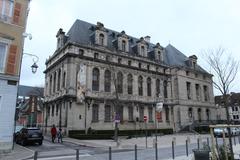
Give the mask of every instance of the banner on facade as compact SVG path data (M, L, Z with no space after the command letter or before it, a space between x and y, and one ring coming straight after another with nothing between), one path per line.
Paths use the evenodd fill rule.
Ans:
M79 70L77 76L77 103L83 103L85 99L86 85L86 65L82 64L80 64Z

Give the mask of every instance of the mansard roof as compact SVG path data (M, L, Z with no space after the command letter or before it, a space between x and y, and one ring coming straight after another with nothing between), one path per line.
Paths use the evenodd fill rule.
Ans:
M70 29L67 34L67 41L70 42L81 44L89 45L90 44L94 44L94 39L93 37L95 32L96 25L77 19L74 23ZM189 67L186 63L186 62L189 58L170 44L168 46L164 48L164 64L172 66L175 66L188 68ZM107 48L114 51L115 47L114 42L116 41L117 37L122 32L117 32L110 29L105 29L109 32L107 32L108 36L108 43ZM133 37L132 37L128 35L129 39L129 54L133 55L137 55L137 51L136 48L137 43L140 39ZM153 61L154 57L154 47L157 45L150 43L146 42L148 45L148 58L152 59ZM203 69L197 65L196 70L204 73L208 73Z

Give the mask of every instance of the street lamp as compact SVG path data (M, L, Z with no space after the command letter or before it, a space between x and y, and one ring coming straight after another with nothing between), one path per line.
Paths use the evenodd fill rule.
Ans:
M33 57L32 61L33 59L33 65L31 66L32 72L33 73L35 74L38 68L37 61L38 63L39 57L33 54L28 53L24 53L22 54L27 55Z

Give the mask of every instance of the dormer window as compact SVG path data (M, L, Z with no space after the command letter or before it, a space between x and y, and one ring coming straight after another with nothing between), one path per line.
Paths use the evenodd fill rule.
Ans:
M145 54L145 47L143 46L141 46L141 48L140 52L142 56Z
M121 64L122 60L121 58L118 58L118 64Z
M99 58L99 54L98 53L94 53L94 59L98 59Z
M139 68L141 68L142 64L140 62L139 64Z
M163 60L163 48L161 47L159 43L157 43L154 47L155 60L162 62Z
M122 40L122 51L125 52L126 50L126 41L124 40Z
M159 52L158 50L158 60L161 61L162 61L161 54L160 50Z
M101 33L99 36L99 44L103 46L104 44L104 35Z
M147 57L147 50L148 44L144 39L142 36L139 41L138 39L137 43L136 41L137 45L137 52L139 56Z
M128 66L131 66L131 61L129 59L128 64Z

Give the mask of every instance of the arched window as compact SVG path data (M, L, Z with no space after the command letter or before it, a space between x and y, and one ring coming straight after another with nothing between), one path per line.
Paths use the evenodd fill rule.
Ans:
M167 85L167 81L165 80L163 85L164 87L164 98L168 98Z
M142 76L139 76L138 79L138 91L140 96L144 95L143 94L143 80Z
M128 74L127 81L128 90L128 94L132 94L133 92L133 78L131 74Z
M210 110L208 109L206 109L206 118L208 122L210 119Z
M92 90L95 91L99 91L99 69L98 68L94 68L92 72Z
M106 70L104 76L105 79L104 84L104 88L105 92L110 92L111 90L111 72L108 70Z
M106 105L105 108L105 120L106 122L110 122L111 120L112 114L111 110L111 106L110 105Z
M198 111L198 119L200 123L202 119L201 118L201 108L199 108Z
M145 47L143 46L141 46L141 48L140 52L143 57L145 54Z
M60 90L60 86L61 74L61 69L59 69L58 74L57 87L58 92Z
M104 44L104 35L101 33L99 36L99 44L103 46Z
M50 79L49 92L50 95L52 92L52 76L51 74Z
M192 108L190 108L189 107L188 112L189 121L192 121L193 113Z
M123 93L123 74L120 72L118 72L117 75L117 92L119 93Z
M122 51L126 52L124 51L126 51L126 41L124 40L122 40Z
M92 107L92 122L98 122L99 118L99 105L97 104L93 104Z
M156 96L159 97L160 95L160 80L158 79L156 79Z
M151 78L148 77L147 80L147 95L150 96L151 96Z

